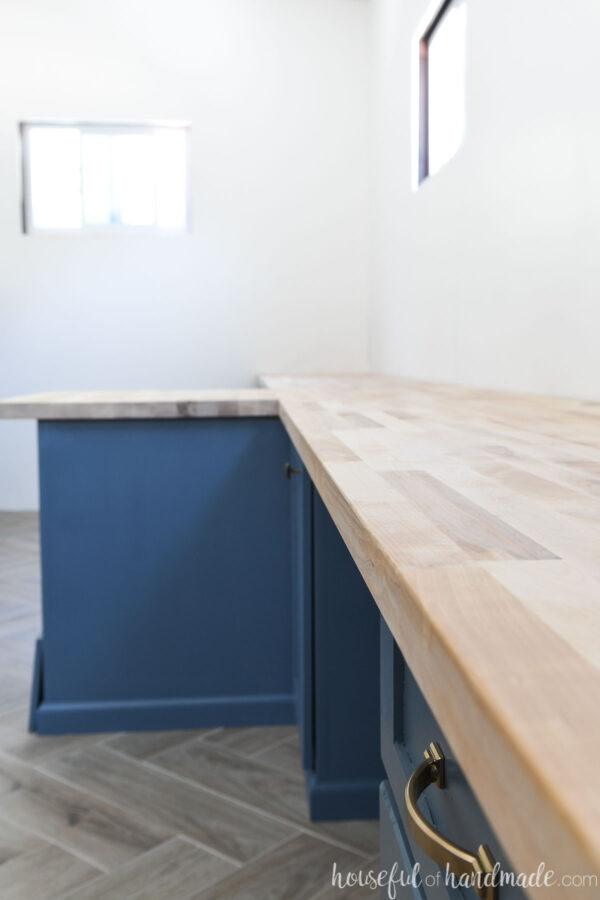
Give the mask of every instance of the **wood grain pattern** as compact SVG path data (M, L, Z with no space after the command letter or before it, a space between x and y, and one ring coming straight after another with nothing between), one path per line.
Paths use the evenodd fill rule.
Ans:
M300 742L297 734L289 739L278 743L270 747L265 748L255 755L257 759L277 769L280 769L291 776L303 781Z
M297 733L296 726L283 726L236 727L215 729L206 736L208 741L237 752L245 756L252 756L290 738Z
M187 781L171 777L167 772L148 768L102 745L77 751L43 762L43 771L79 787L112 804L132 810L150 824L166 826L176 833L183 832L204 846L213 849L235 863L241 863L279 842L286 833L286 826L261 815L258 810L250 812L242 806L215 795Z
M575 400L487 391L374 376L328 378L270 377L262 381L279 395L281 418L481 802L517 870L534 871L541 859L564 873L600 872L600 776L581 764L581 752L594 758L600 750L600 601L600 406ZM339 428L345 410L378 421L384 428ZM332 438L346 445L356 458L346 461L326 451ZM538 891L545 898L569 896L563 885ZM593 897L596 889L579 888L573 896ZM336 411L327 425L327 410Z
M265 811L278 819L319 836L346 846L354 852L363 855L372 855L377 845L378 836L376 823L343 821L315 823L309 822L305 787L304 782L293 774L275 769L256 755L241 760L238 754L227 748L216 745L208 740L194 740L178 746L153 757L152 762L163 769L183 777L257 811Z
M386 480L404 493L419 506L431 522L474 559L544 559L555 558L553 554L500 519L425 471L410 471L383 473Z
M241 762L238 754L204 740L196 740L173 748L154 757L153 761L162 768L192 780L201 786L206 787L247 805L264 809L276 816L303 824L307 819L307 803L304 785L283 773L275 772L268 766L257 760Z
M213 732L209 729L204 730L178 730L143 732L131 732L112 736L106 742L107 746L136 759L143 760L186 741L194 738L207 736Z
M101 870L111 869L148 850L172 836L175 830L160 822L148 822L130 810L119 809L70 785L63 784L13 759L0 757L0 788L4 782L4 790L0 790L0 818L6 823L17 825L31 833L59 843L63 848L90 861Z
M0 819L0 865L10 859L41 845L42 841L36 836L20 829L13 824Z
M71 888L82 883L99 873L81 860L52 845L46 845L14 858L0 866L0 896L5 900L32 900L32 898L48 900L61 900Z
M192 390L124 391L81 391L49 392L11 398L0 402L0 419L22 418L74 420L83 419L193 418L251 416L277 416L278 405L276 397L263 390L249 389L235 390Z
M150 897L163 897L169 900L190 900L237 868L232 864L201 849L183 838L176 838L137 858L114 872L99 877L75 890L64 895L64 900L130 900L146 900Z
M357 858L350 853L324 844L310 836L302 835L284 843L280 847L246 867L245 871L233 874L199 896L198 900L268 900L311 900L323 885L330 879L334 860L343 871L352 868L357 862Z

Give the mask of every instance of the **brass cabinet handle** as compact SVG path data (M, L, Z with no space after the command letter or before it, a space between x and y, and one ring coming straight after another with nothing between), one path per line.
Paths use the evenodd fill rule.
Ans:
M418 845L431 859L457 877L468 875L473 878L473 886L477 896L483 900L496 900L497 892L492 877L495 861L488 847L482 843L475 854L450 841L438 832L424 817L418 807L417 802L422 793L430 786L434 784L439 788L445 788L445 758L439 744L432 742L424 753L425 759L414 771L408 779L405 790L406 816L408 830ZM486 874L489 878L483 879Z

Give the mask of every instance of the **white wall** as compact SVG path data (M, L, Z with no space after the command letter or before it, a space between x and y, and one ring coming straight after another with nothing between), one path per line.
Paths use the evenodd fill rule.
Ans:
M377 137L377 287L371 327L373 360L377 369L398 374L487 386L600 398L600 105L598 101L600 6L595 0L502 0L468 0L467 136L465 145L448 165L413 194L410 181L410 40L429 0L374 0Z
M251 384L259 371L366 370L370 224L370 10L368 0L52 0L2 0L0 59L0 396L50 389L233 386ZM193 235L181 238L24 237L20 232L17 121L35 117L109 120L184 119L192 122L193 162ZM33 508L37 502L34 427L27 423L0 423L0 508Z

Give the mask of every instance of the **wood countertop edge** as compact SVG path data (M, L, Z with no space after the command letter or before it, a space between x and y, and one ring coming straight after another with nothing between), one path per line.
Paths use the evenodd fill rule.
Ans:
M450 633L429 612L420 593L410 581L410 572L396 566L353 504L349 501L294 418L294 401L280 400L280 417L425 696L461 763L483 808L501 840L517 872L534 872L542 860L551 868L558 859L565 874L600 872L600 848L588 830L589 823L577 801L562 789L561 771L548 771L545 748L532 745L532 736L514 723L504 703L498 703L478 680L478 674L457 648ZM565 887L530 889L531 896L564 898ZM581 898L597 896L596 889L577 888L573 895ZM493 577L474 565L477 576ZM511 595L511 602L519 606L519 601ZM507 590L495 581L498 591ZM579 755L583 771L583 751Z
M53 420L57 421L78 420L177 419L185 419L219 417L253 417L278 415L278 396L273 392L260 388L234 391L221 391L111 392L60 392L11 398L0 401L0 419L6 420L19 419Z

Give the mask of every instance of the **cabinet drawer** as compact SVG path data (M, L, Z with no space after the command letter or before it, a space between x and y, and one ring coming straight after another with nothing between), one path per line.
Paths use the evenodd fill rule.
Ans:
M510 871L511 867L471 788L454 756L452 748L433 715L387 626L382 619L381 628L381 749L390 789L404 825L406 820L405 787L410 774L424 761L424 752L433 741L439 744L445 756L445 790L432 785L426 789L419 802L419 807L425 818L443 835L453 842L474 852L482 844L486 844L503 870ZM414 859L420 863L424 873L434 873L440 870L408 835L407 841ZM501 887L497 894L498 900L521 900L526 896L522 890L509 885ZM450 897L462 896L469 900L476 897L474 889L467 888L459 890L450 888ZM427 897L448 897L446 888L443 893L426 893Z
M415 861L388 781L383 781L380 787L380 870L388 874L388 879L383 881L380 895L382 899L396 896L400 900L425 900L426 896L421 886L408 884L408 879L414 869ZM406 876L404 883L398 883L402 875Z

